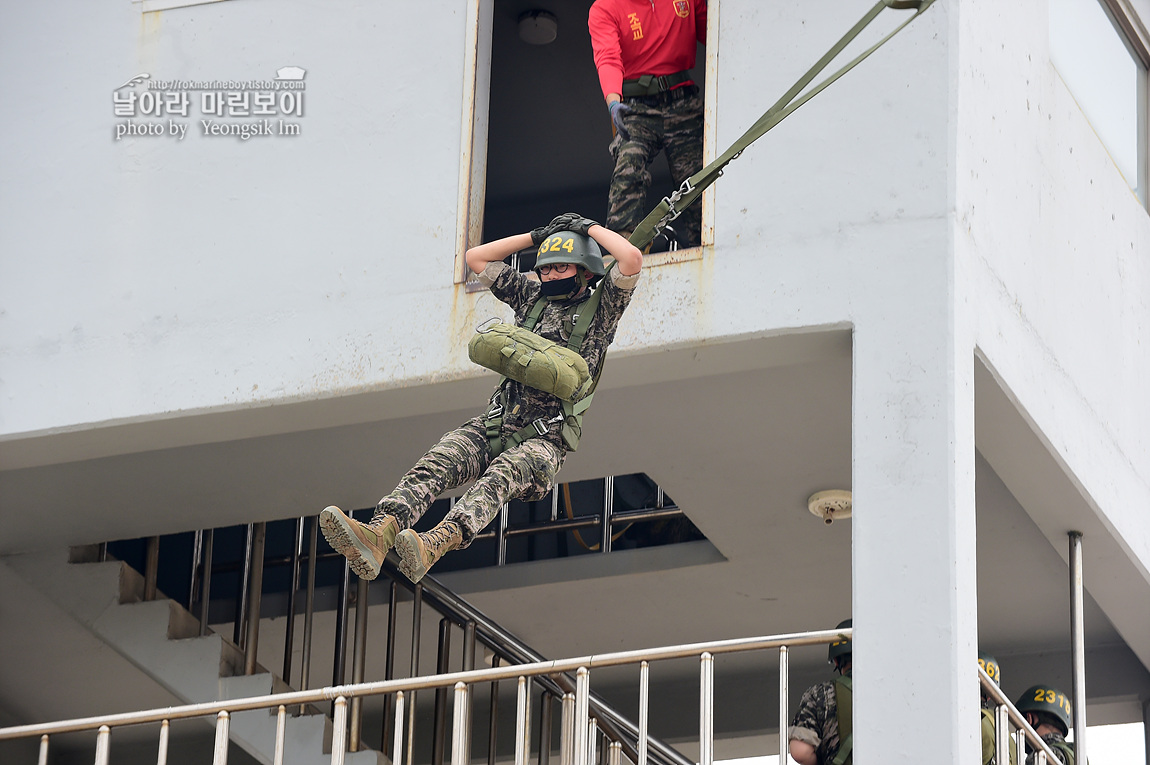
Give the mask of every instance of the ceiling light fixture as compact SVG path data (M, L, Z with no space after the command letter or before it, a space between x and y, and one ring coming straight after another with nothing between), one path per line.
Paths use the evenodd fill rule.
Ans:
M821 518L827 526L837 519L850 518L852 513L852 492L848 490L827 490L814 493L808 500L808 510L815 516Z
M522 13L518 20L518 30L519 36L524 42L534 45L545 45L554 41L557 36L557 19L552 13L537 9Z

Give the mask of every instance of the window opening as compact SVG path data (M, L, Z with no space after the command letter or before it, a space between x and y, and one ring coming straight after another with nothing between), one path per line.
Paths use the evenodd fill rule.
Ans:
M550 44L531 44L520 38L519 21L525 6L515 0L491 0L490 51L486 116L476 107L474 118L486 135L486 146L474 145L473 152L485 155L484 173L472 173L472 185L482 185L482 228L478 243L530 230L562 212L575 211L605 223L614 161L608 150L613 128L600 87L586 20L593 0L551 0L535 4L554 18L558 30ZM645 213L675 189L665 154L661 152L650 165L652 180L643 209ZM668 237L660 236L652 246L649 264L700 256L699 247L658 257L674 247ZM696 65L690 74L706 104L707 55L713 55L714 45L697 47ZM698 202L703 208L702 244L713 243L709 216L710 191ZM535 251L526 249L508 260L522 272L534 266ZM704 164L714 156L711 124L704 118ZM460 252L460 273L469 280L469 289L480 289L473 274L468 273ZM717 1L709 0L708 25L716 29ZM484 77L476 76L476 89L484 86Z
M454 551L436 564L436 574L533 561L542 561L602 554L603 519L606 514L612 530L606 553L706 540L704 536L660 486L646 474L639 473L560 484L546 497L533 503L517 500L508 503L505 523L497 517L466 549ZM218 624L234 620L243 591L248 526L237 525L214 530L209 623ZM157 589L193 612L197 610L201 597L194 531L161 536ZM296 518L266 522L262 612L265 616L286 614L289 591L293 586L290 563L297 538ZM335 589L342 578L346 561L318 534L316 590ZM146 538L107 542L108 557L121 560L142 573L146 567ZM424 530L446 514L453 499L436 500L416 528ZM362 508L351 513L357 520L367 522L375 508ZM293 587L303 587L303 566ZM322 610L331 606L326 600L316 606Z
M1050 39L1051 59L1066 85L1129 185L1142 200L1146 201L1146 143L1145 139L1146 67L1103 0L1050 0Z

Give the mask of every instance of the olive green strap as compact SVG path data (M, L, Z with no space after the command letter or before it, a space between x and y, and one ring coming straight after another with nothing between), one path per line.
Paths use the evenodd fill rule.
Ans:
M703 191L720 177L725 166L734 159L748 146L820 92L860 63L926 10L935 0L878 0L875 6L821 58L725 152L704 168L683 182L679 189L663 199L640 223L629 238L630 243L642 250L649 245L668 223L680 214L701 195ZM898 10L915 9L915 14L843 67L800 97L799 93L871 23L887 7Z
M853 735L852 684L850 676L839 676L835 678L836 704L836 713L840 743L837 753L832 761L833 765L843 765L852 762L851 753L853 746Z
M509 378L503 377L499 384L498 402L489 408L484 422L490 455L493 459L506 449L513 447L532 437L547 434L549 423L540 418L530 423L506 438L501 437L504 409L506 402L505 390L503 384ZM601 299L603 285L602 281L590 298L579 306L572 332L567 345L569 349L579 352ZM582 414L590 404L598 377L598 372L586 395L576 404L564 401L562 419L566 424L568 417L575 417L575 427L580 427ZM547 303L546 297L540 297L530 310L522 326L530 331L536 326Z

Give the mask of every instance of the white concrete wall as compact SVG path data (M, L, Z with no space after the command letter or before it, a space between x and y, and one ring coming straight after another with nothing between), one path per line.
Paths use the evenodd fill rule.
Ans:
M1046 0L1029 0L1017 3L966 3L960 15L956 168L956 241L979 352L1081 494L1032 503L1026 508L1064 556L1068 529L1086 531L1086 583L1143 661L1150 660L1150 614L1128 604L1150 593L1150 525L1144 520L1150 498L1150 408L1146 395L1150 366L1150 218L1121 175L1050 61Z
M1150 559L1150 533L1138 516L1150 502L1146 402L1150 225L1047 61L1043 0L1007 4L943 0L890 45L792 117L733 164L715 191L715 247L703 259L653 269L619 333L616 353L634 353L801 329L855 327L855 609L861 704L855 708L859 764L875 763L893 736L890 721L930 734L954 763L973 756L974 662L973 359L976 346L1084 489L1102 523L1143 574ZM28 4L0 9L0 89L21 111L0 125L6 151L0 183L0 438L318 398L476 375L460 351L473 322L493 301L453 286L465 15L462 2L353 4L232 0L141 17L137 7L74 2L49 15ZM307 112L297 137L114 140L111 90L141 70L165 79L259 78L286 64L307 68ZM727 146L866 9L867 3L839 0L810 4L723 0L719 7L718 146ZM949 722L939 725L937 699L951 701ZM908 750L883 760L912 761Z
M428 332L412 350L413 316L445 316L451 305L465 20L463 2L375 3L237 0L143 15L138 4L73 1L45 9L33 4L6 4L0 12L0 87L10 114L0 127L4 157L0 270L0 436L87 426L93 423L324 395L453 373L463 363L444 332ZM115 139L112 90L142 71L158 79L270 79L281 66L307 68L305 109L300 136L241 139L198 135ZM189 130L200 130L193 99Z

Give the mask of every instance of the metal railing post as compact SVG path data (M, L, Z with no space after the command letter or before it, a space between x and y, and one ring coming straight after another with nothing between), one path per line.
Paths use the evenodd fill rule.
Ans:
M247 617L247 635L245 643L245 675L255 674L257 663L258 643L262 598L264 555L266 539L266 522L259 522L254 525L251 550L251 571L249 605Z
M244 647L243 641L246 635L244 628L248 604L247 600L251 560L251 552L253 536L253 524L247 524L246 528L245 543L236 603L235 620L233 627L233 642L243 651Z
M38 765L47 765L48 761L49 743L49 735L45 734L40 737L40 744L38 760Z
M446 724L447 688L440 687L435 689L433 731L432 765L443 765L446 752ZM451 622L446 617L440 620L438 642L437 673L441 674L449 672Z
M994 741L996 763L1009 763L1009 746L1010 742L1009 729L1009 716L1006 707L1002 705L996 705L994 714L995 718L995 743Z
M221 710L217 715L213 755L213 765L226 765L228 756L228 751L230 720L229 713L225 710Z
M550 765L550 758L552 738L553 702L552 694L544 689L540 696L540 721L538 765Z
M385 680L390 680L394 678L394 673L396 638L398 582L392 581L389 588L389 603L385 657ZM394 735L399 731L390 727L393 721L392 716L393 697L389 694L384 697L380 749L381 753L386 751L389 731Z
M394 726L392 758L392 765L402 765L403 745L404 696L403 691L398 691L395 695L395 707L393 725Z
M1087 763L1086 683L1085 678L1083 594L1082 549L1082 533L1078 531L1070 531L1069 538L1072 656L1073 682L1073 727L1075 739L1074 745L1076 762Z
M780 733L779 750L779 763L786 763L789 752L788 730L789 716L788 704L789 688L789 654L787 646L780 646L779 669L780 674L779 687L779 729Z
M622 744L617 741L613 741L609 744L608 751L608 760L607 765L622 765Z
M308 572L306 584L305 599L304 629L301 666L301 690L308 690L310 682L310 670L313 630L315 585L317 558L318 528L318 516L313 516L310 522L308 550Z
M573 765L575 745L574 741L575 721L575 695L569 692L562 695L561 707L560 765Z
M488 765L496 765L499 697L498 693L499 681L491 681L489 709ZM501 659L495 654L492 658L492 667L498 667Z
M103 725L98 729L94 765L108 765L110 750L110 734L111 730L109 726Z
M158 561L160 536L153 536L146 539L144 582L143 601L149 601L155 600L157 593Z
M572 733L574 740L574 765L589 765L590 761L588 750L589 698L589 670L585 667L581 667L577 670L576 679L575 717Z
M612 525L611 520L613 514L614 496L614 484L615 480L614 476L606 476L604 479L604 509L602 520L600 551L604 553L610 552L611 548Z
M347 746L346 740L347 728L347 698L340 696L335 699L333 706L333 727L331 751L331 765L343 765Z
M499 513L499 521L497 547L497 566L502 566L506 565L507 546L507 533L509 522L509 503L504 503L501 507Z
M290 686L295 625L294 626L296 612L303 541L304 518L300 517L296 520L289 566L290 566L287 608L287 617L285 633L284 658L282 680Z
M163 720L161 723L157 753L157 765L166 765L169 743L170 724L168 720Z
M713 694L714 662L713 655L705 651L700 657L700 756L699 765L713 765L714 744L713 737Z
M469 690L467 685L463 682L457 682L454 687L455 691L451 765L467 765L470 761L470 739Z
M187 606L188 612L193 612L195 604L195 600L199 581L198 577L202 554L204 530L196 530L193 535L193 543L191 559Z
M333 664L333 685L340 685L344 683L346 674L347 632L349 614L350 568L349 563L345 558L343 562L342 573L337 592L337 599Z
M280 705L277 709L277 727L274 748L273 765L283 765L285 744L286 724L286 706Z
M356 612L353 657L352 684L359 684L363 682L365 674L369 597L369 581L359 577L357 584ZM352 698L350 714L351 718L350 751L359 751L362 734L362 697L356 696Z
M648 720L649 698L649 665L648 661L642 661L640 667L638 742L638 761L635 765L647 765L648 757Z
M515 759L515 765L526 765L530 752L530 699L529 680L522 676L517 679L517 701Z
M211 580L213 561L214 539L214 529L209 529L204 532L203 543L203 558L201 575L199 619L199 636L206 636L208 629L208 623L210 614L209 610L211 593Z
M415 585L413 597L412 638L410 678L418 676L418 669L420 649L420 635L421 617L424 584L420 583ZM414 740L416 717L416 691L413 690L410 695L408 718L407 745L407 759L408 765L414 765Z

